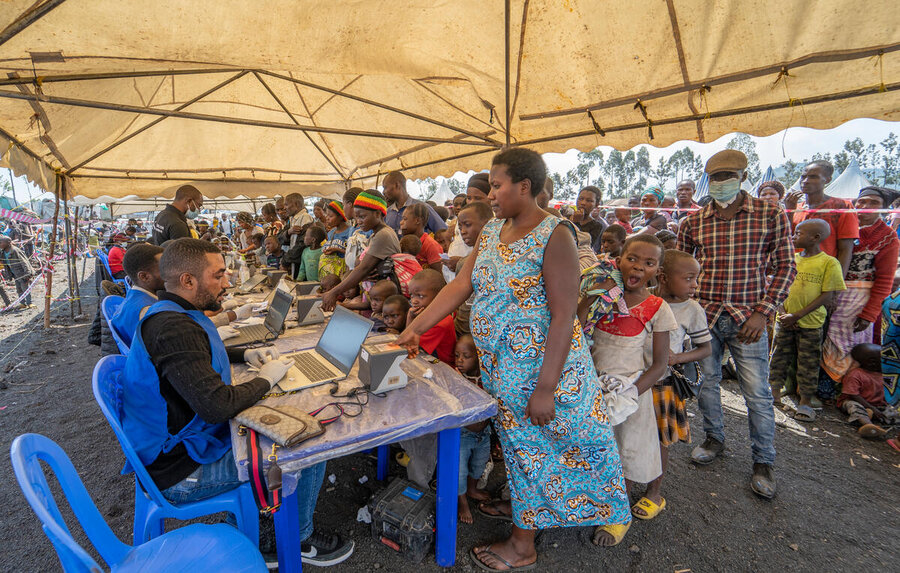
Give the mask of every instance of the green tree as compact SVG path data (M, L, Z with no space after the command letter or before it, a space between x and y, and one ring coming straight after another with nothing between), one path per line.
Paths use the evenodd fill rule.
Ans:
M883 151L878 154L878 166L882 172L882 185L887 186L900 184L900 148L897 137L892 131L888 137L881 141L879 145Z
M467 188L465 183L453 178L449 178L451 179L447 179L448 186L451 191L454 195L464 194Z
M746 155L748 162L747 172L749 177L754 181L758 181L761 176L758 153L756 144L749 135L742 133L738 133L727 143L726 148L738 150L742 152Z

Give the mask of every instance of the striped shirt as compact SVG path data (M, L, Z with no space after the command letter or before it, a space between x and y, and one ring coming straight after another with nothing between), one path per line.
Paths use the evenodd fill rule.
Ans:
M782 209L750 196L742 190L743 202L731 219L723 219L712 202L681 221L676 248L694 255L701 265L699 281L698 298L706 313L709 324L713 326L723 311L741 325L755 311L771 317L785 298L796 273L789 220ZM774 269L773 279L767 286L766 270L770 261Z

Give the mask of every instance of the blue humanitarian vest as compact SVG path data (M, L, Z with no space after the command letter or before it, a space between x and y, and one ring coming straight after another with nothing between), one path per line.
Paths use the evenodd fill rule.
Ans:
M122 304L115 315L111 318L111 327L115 328L116 332L120 337L130 348L135 330L140 320L140 311L156 303L158 300L147 293L132 287L128 292Z
M210 424L204 421L197 415L175 435L169 433L167 423L167 404L160 392L158 375L145 347L141 332L141 326L149 317L162 312L178 312L189 316L204 328L208 336L212 353L212 366L225 384L231 385L231 367L226 349L211 320L200 311L188 311L173 301L161 300L150 307L136 329L125 367L123 379L123 404L122 421L124 431L144 465L149 465L162 453L167 453L180 443L184 444L191 459L201 464L211 463L222 457L231 447L230 433L228 423ZM122 473L134 471L127 463Z

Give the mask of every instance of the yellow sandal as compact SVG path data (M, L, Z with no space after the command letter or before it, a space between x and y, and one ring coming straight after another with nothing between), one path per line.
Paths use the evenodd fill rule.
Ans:
M608 524L598 527L599 530L607 533L612 536L615 542L607 547L613 547L619 544L627 533L633 521L629 521L628 523L622 524ZM593 544L597 545L598 544L595 540Z
M643 496L632 508L632 515L639 519L646 520L650 520L654 518L667 507L665 498L661 498L661 502L658 505L648 498ZM638 514L634 510L637 508L641 508L645 513L645 515Z

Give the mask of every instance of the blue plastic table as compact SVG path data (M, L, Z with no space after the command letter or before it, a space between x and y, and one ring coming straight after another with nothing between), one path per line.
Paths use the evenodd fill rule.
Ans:
M385 477L388 463L387 452L389 444L434 433L438 434L436 531L435 551L437 564L446 568L454 564L456 551L457 497L460 427L488 418L497 412L495 400L443 363L433 364L422 358L404 361L403 368L410 376L409 386L385 394L383 398L372 396L359 417L341 419L327 426L325 434L293 448L278 450L278 463L283 473L283 502L274 519L280 572L292 573L302 571L299 537L299 513L295 492L299 470L327 460L378 447L378 480ZM324 385L292 394L264 399L263 404L284 404L311 411L333 400L329 392L331 385ZM322 328L318 326L290 330L275 343L281 353L314 347ZM245 439L238 436L238 424L231 422L233 449L241 479L249 479ZM359 384L356 365L349 378L341 382L338 393L343 394ZM244 366L235 366L235 384L253 378ZM261 446L266 451L272 446L265 437Z

